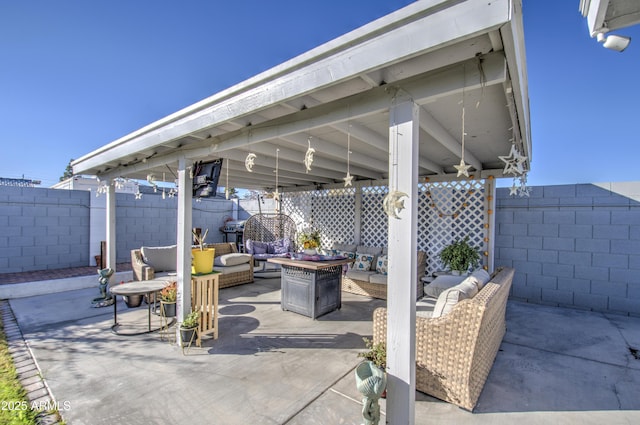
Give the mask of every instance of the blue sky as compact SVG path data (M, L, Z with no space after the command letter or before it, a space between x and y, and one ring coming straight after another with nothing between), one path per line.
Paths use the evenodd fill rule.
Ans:
M131 0L0 0L0 143L2 147L0 177L41 179L44 187L56 183L71 158L77 158L139 128L412 2L397 0L250 1L242 0L231 2L204 0L169 1ZM640 156L640 138L636 127L640 117L640 26L615 32L635 39L624 53L607 50L589 37L585 20L579 12L579 0L524 0L524 18L534 158L528 184L533 185L640 180L628 159Z

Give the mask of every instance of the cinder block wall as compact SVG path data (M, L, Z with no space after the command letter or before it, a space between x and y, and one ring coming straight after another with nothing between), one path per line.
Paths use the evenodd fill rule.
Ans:
M89 241L89 193L84 191L67 191L42 188L0 187L0 273L16 272L83 266L89 265L88 245Z
M45 188L15 187L1 186L0 191L0 273L6 273L88 266L95 264L93 258L89 259L90 221L90 196L96 196L85 190L62 190ZM155 246L175 244L177 229L177 198L162 199L161 193L153 194L146 193L138 201L132 194L116 194L116 250L117 262L130 262L130 250L144 245ZM192 216L193 226L209 230L207 243L223 242L223 236L219 229L224 224L224 218L233 214L233 202L222 199L204 199L200 202L194 202Z
M496 241L495 264L515 267L516 273L512 288L512 298L534 303L640 316L640 204L632 199L591 184L533 187L530 198L511 197L507 188L497 189L496 206Z
M116 252L117 262L130 262L130 250L144 246L160 246L176 244L177 234L177 197L162 199L161 194L157 194L144 194L141 199L135 199L135 195L127 194L117 194L116 199ZM201 202L194 202L192 209L192 226L210 230L206 239L207 243L223 242L223 234L218 230L224 224L224 217L232 215L234 202L221 199L202 199Z

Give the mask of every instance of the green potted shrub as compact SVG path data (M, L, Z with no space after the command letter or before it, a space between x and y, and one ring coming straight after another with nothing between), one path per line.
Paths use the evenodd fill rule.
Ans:
M472 247L469 243L469 236L467 236L462 240L458 240L445 247L440 253L439 256L445 268L449 268L454 274L466 274L470 268L479 266L480 255L477 248Z
M195 339L195 334L199 325L200 315L200 311L193 311L189 313L180 326L180 334L183 347L185 344L190 345Z

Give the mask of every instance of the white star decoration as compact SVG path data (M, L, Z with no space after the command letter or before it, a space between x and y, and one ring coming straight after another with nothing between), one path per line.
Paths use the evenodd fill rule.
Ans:
M273 197L274 201L279 202L280 200L280 194L277 189L273 192Z
M514 196L518 194L518 187L516 184L515 180L514 178L513 184L510 189L510 193L509 194L510 196Z
M355 177L349 174L351 173L347 172L347 174L343 179L345 183L344 182L344 187L351 186L352 186L352 182L354 178Z
M522 155L517 149L513 143L510 151L507 156L498 156L498 158L506 164L503 170L503 174L523 175L524 169L523 164L527 161L527 156Z
M469 168L471 168L471 165L465 164L464 159L461 159L460 164L458 165L454 165L454 167L457 171L457 177L464 175L465 177L469 177Z
M138 190L135 194L135 198L136 200L140 200L142 198L142 194L139 190L138 188Z

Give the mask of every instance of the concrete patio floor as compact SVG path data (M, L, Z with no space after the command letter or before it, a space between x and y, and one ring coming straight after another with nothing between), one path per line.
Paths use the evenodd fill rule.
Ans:
M55 400L68 407L60 411L65 421L70 425L97 424L361 424L359 397L352 373L359 360L356 354L364 348L362 337L371 335L371 311L386 302L343 293L343 308L314 320L280 309L280 279L256 279L255 283L220 291L220 339L204 339L202 348L193 348L184 356L180 348L160 339L159 333L130 337L112 334L113 308L91 308L91 299L97 295L97 287L9 300L19 326ZM640 349L640 319L508 301L507 332L474 414L423 394L416 392L416 424L640 424L640 363L629 348ZM119 321L125 326L146 326L147 307L129 309L119 300ZM155 326L161 319L153 315Z

